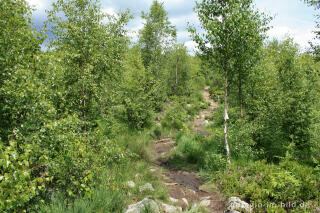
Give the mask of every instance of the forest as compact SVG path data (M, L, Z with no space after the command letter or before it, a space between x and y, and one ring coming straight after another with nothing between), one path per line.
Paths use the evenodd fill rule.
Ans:
M98 212L114 213L181 212L268 212L272 213L291 212L320 212L320 46L315 42L320 40L320 31L315 31L315 40L310 42L310 48L303 52L290 36L284 40L269 39L267 35L273 17L258 10L252 0L197 0L194 10L200 22L200 26L189 24L188 30L197 47L197 53L191 54L185 45L177 41L177 28L170 21L162 1L154 0L148 11L142 11L143 28L139 31L137 40L131 39L127 24L134 17L129 9L111 15L103 11L100 0L56 0L46 14L46 21L43 28L36 27L32 19L33 7L25 0L0 0L0 212L62 212L75 213ZM320 7L320 0L305 0L304 3L318 11ZM240 203L240 207L229 206L232 197ZM320 29L320 19L318 15L314 23Z

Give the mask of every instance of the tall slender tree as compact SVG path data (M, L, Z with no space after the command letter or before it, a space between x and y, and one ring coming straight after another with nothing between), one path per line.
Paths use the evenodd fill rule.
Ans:
M51 28L55 36L51 43L55 50L61 53L63 66L65 67L67 98L66 103L67 107L70 111L77 112L85 121L97 119L103 112L104 104L108 103L104 100L110 98L110 95L103 97L104 91L108 91L111 95L110 88L116 87L112 80L121 78L121 70L122 66L121 62L127 47L127 40L125 34L124 26L128 20L128 13L120 14L118 18L103 13L99 1L95 0L59 0L53 4L53 9L49 11L48 18ZM104 22L108 18L109 22Z
M142 17L145 21L144 26L139 33L139 44L141 51L143 62L146 69L150 69L152 73L155 80L155 86L154 84L155 92L153 95L154 99L154 108L160 111L162 103L166 96L167 91L166 87L167 83L167 77L168 73L165 66L166 64L166 57L165 57L167 50L175 44L176 40L176 30L174 26L169 22L168 15L164 8L163 3L161 3L157 0L154 0L150 8L150 12L148 13L142 12Z
M139 43L141 48L144 65L148 68L152 64L161 62L161 56L166 47L176 40L176 30L174 26L169 22L168 15L164 8L163 3L161 3L157 0L154 0L150 8L150 12L148 13L142 12L142 17L145 21L144 28L140 31L139 38Z
M190 27L189 30L192 34L195 42L197 43L202 54L215 59L214 60L219 69L223 72L225 80L224 109L224 133L227 162L231 164L230 157L230 153L228 139L228 129L227 122L229 118L228 113L228 102L229 90L231 83L235 83L235 77L238 73L238 78L242 80L244 71L248 68L248 64L253 63L252 58L247 58L244 56L254 55L262 43L264 37L264 33L267 29L266 25L267 25L269 19L265 17L254 9L252 0L232 0L228 1L214 0L203 0L196 4L196 10L201 24L201 28L206 32L203 34L198 32L194 27ZM239 85L239 96L242 102L242 96L241 91L242 85L240 80Z

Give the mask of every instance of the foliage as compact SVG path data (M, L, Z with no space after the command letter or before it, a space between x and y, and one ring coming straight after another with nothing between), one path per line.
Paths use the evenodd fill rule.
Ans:
M169 96L170 95L176 95L181 96L190 94L190 90L191 88L189 84L191 83L191 59L187 52L187 51L186 47L180 44L181 45L175 45L171 51L168 51L167 56L169 58L168 63L168 69L170 72L168 78L168 84L167 88Z
M320 6L320 1L318 0L304 0L305 2L306 3L310 5L311 6L313 6L317 8L318 10Z
M6 0L0 2L0 53L0 106L0 117L1 121L0 128L0 136L5 143L8 139L7 136L12 133L12 129L17 127L24 123L20 120L25 120L22 107L21 102L25 94L21 90L25 88L25 83L30 83L32 82L25 82L34 77L30 76L37 60L35 56L40 50L40 45L43 40L41 34L39 33L31 27L31 9L24 0L12 1L14 0ZM19 113L13 115L11 110L12 104L16 105L15 111ZM10 98L11 95L17 98L20 96L20 102L16 103L11 102L17 101ZM29 90L31 92L37 89L35 85L31 83ZM18 95L13 94L16 86L18 87ZM29 71L29 76L24 73ZM28 115L28 119L35 119L30 117ZM28 100L28 103L32 102L32 100ZM18 86L21 81L22 85ZM10 91L9 98L7 96Z
M169 109L166 113L164 117L161 122L162 126L165 128L173 128L177 130L182 130L186 128L185 123L188 119L188 116L186 110L185 110L180 106L176 106L176 107Z
M149 12L143 12L144 26L139 33L139 40L136 44L128 40L126 25L131 17L128 11L114 15L104 14L99 0L56 0L48 14L47 26L52 34L47 50L42 50L45 29L36 30L32 25L31 17L32 11L26 0L1 0L0 5L0 153L0 212L121 212L128 203L147 197L168 201L168 193L156 173L152 174L149 170L153 153L150 147L152 141L176 133L177 148L169 163L181 159L181 165L191 163L191 168L200 169L208 177L215 179L226 194L239 196L252 204L262 202L286 203L293 202L299 203L310 202L313 206L319 198L320 136L320 100L318 96L320 91L319 64L314 56L300 51L290 38L282 42L274 41L263 44L268 23L271 19L255 10L251 0L203 0L197 3L196 8L204 34L200 34L191 27L192 34L200 49L196 56L189 55L186 47L176 43L176 30L169 20L163 3L154 0ZM221 104L210 118L213 122L206 130L210 132L210 136L194 135L188 124L200 110L208 107L201 93L205 84L210 85L210 95ZM232 158L236 163L228 167L224 158L225 146L224 139L229 137ZM140 192L138 188L148 182L152 183L156 192ZM258 207L257 211L282 212L283 208ZM226 124L228 115L229 136L225 135L221 126ZM131 189L125 184L133 179L137 185ZM159 121L155 127L153 119L156 111L160 112L155 119ZM317 7L318 1L305 1ZM295 208L292 212L298 212L303 209Z
M176 35L176 31L175 27L171 25L170 21L168 20L167 13L164 9L163 3L161 3L155 0L150 8L150 13L142 12L142 18L146 20L144 27L140 32L139 39L139 43L141 47L143 61L146 68L152 66L151 62L157 64L161 63L161 59L162 51L168 46L165 46L169 44L175 39ZM156 77L160 77L160 73L154 73ZM159 72L160 70L151 70L154 72Z
M193 140L195 139L190 136L184 135L182 137L181 136L177 142L178 144L178 151L179 151L185 155L187 162L192 163L196 163L199 161L200 161L203 151L201 148L203 148L199 145L199 141Z
M45 189L45 183L51 179L49 177L45 177L45 173L39 174L34 174L35 169L34 168L40 162L37 162L33 155L33 152L37 152L35 144L30 144L26 145L22 144L17 141L11 140L9 146L4 147L3 145L0 145L0 186L1 190L0 195L0 208L1 212L11 212L21 208L22 209L27 205L37 196Z
M124 194L118 191L115 191L103 189L96 189L93 194L91 198L84 198L86 199L80 198L74 200L70 206L65 206L63 198L58 196L53 198L51 205L42 207L39 212L51 213L60 212L70 213L89 212L121 212L124 207Z
M141 128L145 127L150 126L151 121L153 114L153 99L152 95L154 91L153 82L154 81L149 70L144 68L140 54L139 50L136 48L132 48L126 56L127 61L125 65L125 71L122 89L123 93L123 98L124 112L127 122L131 123L135 128Z
M138 43L141 50L141 54L144 65L146 69L150 69L152 76L155 81L151 83L153 83L154 91L152 92L152 96L154 100L154 108L159 112L165 99L167 94L167 87L168 71L165 66L167 61L165 53L176 41L176 30L174 26L172 26L167 16L168 15L164 8L163 3L161 3L156 0L154 0L150 8L150 12L148 13L142 12L142 17L145 21L144 27L139 32L139 41Z
M226 168L227 163L225 159L222 154L216 154L211 152L207 152L205 153L204 162L204 169L208 170L206 171L214 172L224 170L222 169Z
M263 160L248 164L246 167L234 166L225 172L221 173L217 179L220 181L224 192L228 195L233 196L237 196L241 195L242 198L250 202L254 206L256 211L259 211L268 209L268 212L272 212L272 208L268 208L272 204L280 209L281 209L281 204L288 205L289 203L295 203L298 208L301 203L316 199L319 197L319 182L318 177L314 173L312 168L301 165L298 163L293 161L287 162L285 161L278 166L270 164L266 164Z
M211 66L214 65L218 67L218 71L222 72L225 81L224 90L224 128L226 152L226 157L229 164L230 162L227 121L229 119L228 112L228 98L230 90L230 85L237 84L236 79L236 75L238 79L238 93L241 115L243 118L243 103L242 84L248 74L257 63L259 50L262 46L265 36L265 34L268 29L267 25L270 19L262 14L255 10L252 0L239 0L223 1L215 0L213 1L205 0L196 3L196 11L200 21L201 27L206 33L200 33L193 27L188 28L192 35L194 40L198 45L201 55L208 61Z
M127 46L126 31L124 27L129 18L128 13L119 14L118 18L106 15L102 11L101 7L96 0L78 0L66 1L60 0L53 4L53 8L48 14L48 22L54 35L50 45L59 53L61 53L61 63L64 68L66 97L65 103L67 110L79 113L83 120L94 120L106 112L107 107L114 101L111 95L102 96L106 93L111 93L117 87L114 80L120 80L121 76L122 60ZM105 23L104 19L108 17L109 22Z

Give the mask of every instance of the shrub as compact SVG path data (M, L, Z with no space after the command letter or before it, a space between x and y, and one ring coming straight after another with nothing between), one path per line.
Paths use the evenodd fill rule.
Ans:
M169 109L167 113L165 115L161 123L164 128L172 128L178 130L185 129L186 127L184 123L185 122L189 119L188 118L186 111L182 108L183 107L177 106L176 107Z
M24 210L28 206L29 202L37 196L44 190L45 186L45 182L49 180L49 178L45 178L45 175L41 174L33 174L35 170L34 166L40 165L40 161L36 163L32 152L37 152L35 145L25 145L21 144L16 141L11 141L9 146L3 147L0 143L0 212L14 212L18 209Z
M124 74L124 79L121 86L123 93L122 101L123 107L123 112L125 120L131 124L135 128L141 129L145 127L149 127L151 125L151 121L153 114L153 104L154 99L153 94L155 87L150 83L154 80L149 76L151 75L150 70L146 69L143 65L140 53L137 48L133 48L127 53Z
M218 171L223 170L226 168L227 163L225 157L220 154L210 153L212 152L206 152L204 158L204 168L209 171L214 172Z
M221 183L221 187L227 196L240 196L255 206L257 211L267 208L267 206L259 207L255 204L261 203L263 204L272 203L277 205L281 204L296 203L298 207L301 203L316 200L320 197L319 188L320 190L319 178L313 174L312 168L301 165L296 162L284 162L279 165L267 164L263 160L248 164L246 167L232 166L229 170L220 173L217 181ZM280 212L280 210L276 211L276 208L268 208L268 213L269 212Z

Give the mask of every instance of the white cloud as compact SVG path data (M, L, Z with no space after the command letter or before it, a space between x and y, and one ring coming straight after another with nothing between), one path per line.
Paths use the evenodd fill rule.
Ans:
M290 37L303 48L309 47L308 43L314 37L313 32L315 30L314 25L314 19L313 15L316 14L316 11L306 5L303 1L295 0L296 1L288 0L275 1L273 0L254 0L257 4L258 9L274 17L273 21L269 24L274 27L267 33L271 39L274 38L281 40L285 39L289 36Z
M285 26L274 26L268 33L268 34L271 39L275 38L279 40L283 40L289 37L293 38L295 42L299 44L303 49L308 47L309 46L308 42L311 41L314 36L312 32L312 29L304 29L304 27L298 28L293 28Z
M184 43L184 44L187 48L189 52L189 53L194 54L196 50L197 45L196 42L195 42L191 40Z
M102 10L103 12L108 14L111 15L116 15L115 9L111 7L106 7L108 8L103 8Z
M28 3L33 7L38 10L43 10L47 5L43 2L45 1L39 0L27 0Z
M275 27L267 34L272 38L283 39L286 35L290 35L300 46L304 47L308 46L308 41L313 39L314 24L314 16L312 16L318 12L307 6L302 0L254 0L254 1L259 9L271 15L277 15L270 25ZM164 3L165 8L168 12L169 20L177 27L178 33L178 41L185 42L189 49L195 46L187 32L187 22L189 22L198 29L200 30L199 23L196 13L192 9L195 5L195 1L187 0L159 0ZM129 22L128 27L130 34L135 41L137 38L137 33L142 27L142 19L139 17L141 10L148 11L153 0L101 0L103 7L103 11L114 16L116 12L128 8L135 14L135 19ZM36 9L33 14L34 21L38 24L42 23L46 18L45 10L50 9L50 5L54 0L28 0L26 1Z

